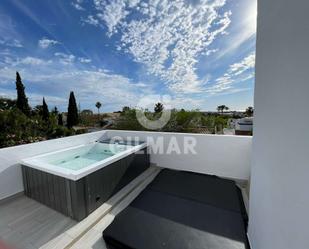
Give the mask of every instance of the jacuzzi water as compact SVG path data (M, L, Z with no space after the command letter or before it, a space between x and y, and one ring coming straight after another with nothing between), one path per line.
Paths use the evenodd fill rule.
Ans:
M103 152L89 152L87 153L79 156L79 155L72 158L64 158L59 162L60 161L53 163L56 165L60 167L61 167L74 170L78 170L84 168L84 167L93 163L107 158L115 154L107 154Z
M44 158L47 163L60 167L67 169L75 170L79 170L92 164L103 160L115 155L116 154L125 150L133 146L126 145L97 143L94 145L88 145L81 147L83 148L78 148L67 151L54 155L47 156Z

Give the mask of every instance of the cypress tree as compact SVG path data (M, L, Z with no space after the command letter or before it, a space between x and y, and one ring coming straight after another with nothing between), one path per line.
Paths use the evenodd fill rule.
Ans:
M76 103L76 99L75 98L73 90L72 92L70 92L69 102L68 109L67 122L67 126L68 128L72 128L73 126L78 124L78 111Z
M42 114L42 119L47 122L49 119L49 112L48 107L45 101L45 99L43 96Z
M62 114L58 114L58 125L63 126L63 123Z
M52 111L53 114L58 115L58 113L59 113L57 108L56 105Z
M25 88L23 84L20 76L18 72L16 72L16 81L17 99L16 104L17 108L21 110L25 115L29 115L30 113L30 107L28 103L28 100L25 93Z

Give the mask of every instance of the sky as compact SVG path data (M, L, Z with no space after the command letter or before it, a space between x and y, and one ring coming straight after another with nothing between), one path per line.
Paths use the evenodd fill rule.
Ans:
M137 0L0 0L0 96L16 98L15 82L16 70L20 72L31 106L41 104L44 96L50 109L56 106L63 112L67 109L69 93L73 90L81 109L95 109L95 103L99 100L102 104L101 111L106 112L121 110L123 106L143 107L143 99L154 101L168 99L171 108L198 109L205 111L214 111L218 105L226 105L233 110L242 110L253 105L256 17L256 0Z

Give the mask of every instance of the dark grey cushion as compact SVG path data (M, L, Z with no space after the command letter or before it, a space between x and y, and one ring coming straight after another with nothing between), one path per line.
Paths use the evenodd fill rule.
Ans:
M214 176L188 172L182 171L169 170L165 169L156 178L149 186L150 189L166 193L184 198L205 203L213 206L239 212L241 211L240 203L238 198L237 187L233 181L224 179Z
M224 180L216 177L177 171L163 170L156 178L129 206L117 216L111 225L102 233L108 248L113 249L121 248L148 249L159 249L163 248L174 249L242 249L249 248L247 241L245 228L241 212L239 206L241 206L234 181ZM228 203L231 198L232 204Z

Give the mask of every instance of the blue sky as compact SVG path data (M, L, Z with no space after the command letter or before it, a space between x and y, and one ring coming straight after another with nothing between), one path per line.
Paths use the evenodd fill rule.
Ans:
M102 111L119 111L123 106L142 107L141 99L153 99L154 103L161 96L168 96L171 107L188 109L215 110L218 105L224 104L235 110L241 110L253 105L256 11L256 0L181 0L177 1L159 0L148 1L138 0L41 0L2 0L0 4L0 96L15 97L15 72L20 71L31 105L41 104L43 95L51 109L55 105L62 111L66 110L69 92L73 90L82 109L95 109L95 102L99 101L103 104Z

